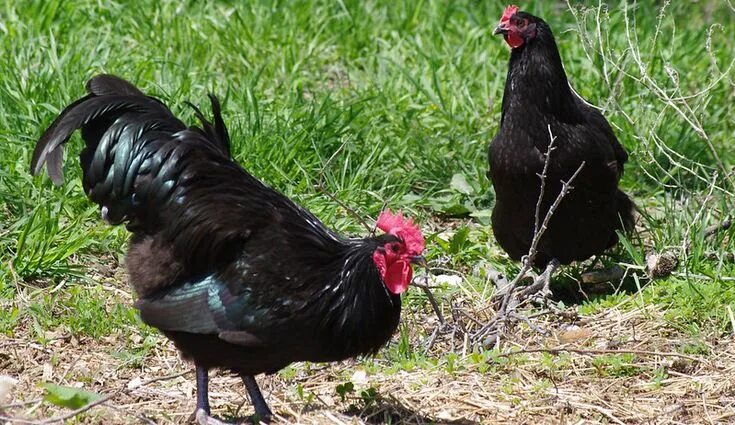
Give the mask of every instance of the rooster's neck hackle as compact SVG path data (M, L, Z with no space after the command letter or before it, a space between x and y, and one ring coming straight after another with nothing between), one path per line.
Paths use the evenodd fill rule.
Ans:
M335 339L342 343L331 345L342 352L335 353L335 357L350 357L356 355L374 353L389 340L398 323L401 305L400 296L391 294L383 283L371 255L380 244L373 238L359 240L350 240L344 255L340 260L339 269L334 275L334 280L327 285L315 299L321 299L322 327ZM354 338L360 334L363 338Z

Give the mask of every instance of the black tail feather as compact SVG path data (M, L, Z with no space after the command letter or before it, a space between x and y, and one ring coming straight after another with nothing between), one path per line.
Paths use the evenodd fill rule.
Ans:
M49 176L56 185L60 185L63 181L63 170L62 166L63 152L63 146L77 129L84 127L92 121L100 119L105 115L129 109L134 109L141 104L151 103L153 99L146 96L139 90L131 84L124 80L114 76L103 74L94 77L87 82L86 86L88 94L72 103L64 109L38 140L32 157L30 170L33 175L39 174L45 162ZM93 139L98 140L101 134L97 134Z
M56 140L65 117L79 106L91 98L91 94L79 99L66 107L42 135L36 145L32 157L30 170L33 175L38 175L44 163L47 163L48 172L49 176L54 183L58 185L63 182L63 171L61 166L62 154L62 149L58 149L58 145L55 146L51 144L52 140ZM76 128L70 131L66 128L67 135L61 139L67 139Z
M219 139L223 142L226 147L226 153L229 157L230 151L230 141L229 134L221 114L221 109L220 104L216 96L210 93L209 96L211 104L215 128L217 134Z
M96 97L88 95L66 108L40 138L34 150L31 163L31 172L35 175L39 174L43 164L47 162L47 169L50 177L55 184L60 185L63 181L62 159L63 147L74 131L107 114L133 109L139 106L143 98L126 95L120 95Z
M98 96L124 95L145 97L145 94L127 81L115 76L107 74L101 74L94 77L87 82L86 87L88 93Z
M199 108L190 102L186 102L194 111L197 118L201 122L203 133L208 139L216 141L218 143L218 147L226 157L230 157L230 142L229 135L221 115L220 103L215 95L209 94L214 123L215 124L206 119Z
M198 166L206 168L215 163L229 169L229 136L222 120L219 102L210 94L214 123L207 120L198 108L192 105L202 127L186 127L160 100L145 95L130 83L114 76L100 75L87 82L88 94L65 108L39 139L32 156L31 173L38 174L45 163L50 177L57 185L63 182L62 162L64 145L75 131L80 128L85 145L79 158L83 174L83 188L90 199L100 205L104 218L111 224L127 223L129 228L152 229L160 223L162 214L166 214L174 191L209 174L199 172ZM238 179L243 176L234 172Z

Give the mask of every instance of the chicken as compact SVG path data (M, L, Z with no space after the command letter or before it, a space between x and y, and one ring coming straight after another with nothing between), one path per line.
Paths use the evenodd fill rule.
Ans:
M494 186L496 199L492 214L492 226L497 241L513 260L518 260L528 254L534 234L536 210L545 158L551 140L549 130L556 137L549 162L543 199L541 203L540 216L542 220L562 188L562 181L567 181L584 161L582 169L572 183L573 188L558 206L538 244L534 265L542 268L551 262L565 264L598 255L618 242L617 231L629 231L634 225L634 204L628 196L617 188L628 156L603 115L574 92L569 85L551 29L542 19L521 11L515 6L509 6L505 10L494 34L502 34L511 49L508 73L503 98L500 128L489 146L490 178Z
M136 305L144 322L161 330L196 367L198 416L209 421L208 369L225 368L241 375L258 416L266 420L272 415L253 377L260 373L273 373L295 361L328 362L375 353L388 342L400 319L401 297L412 279L412 264L423 263L424 238L412 220L384 210L376 224L386 234L362 239L345 239L324 226L315 216L250 175L230 157L229 138L216 97L210 96L214 118L212 124L194 107L202 127L187 127L158 99L147 96L125 80L109 75L99 75L87 82L87 95L67 106L39 139L32 157L31 172L37 175L46 162L49 177L58 185L63 181L62 167L63 145L78 128L86 145L80 155L84 189L89 199L100 205L102 217L111 224L125 223L132 233L126 258L129 281L137 296Z

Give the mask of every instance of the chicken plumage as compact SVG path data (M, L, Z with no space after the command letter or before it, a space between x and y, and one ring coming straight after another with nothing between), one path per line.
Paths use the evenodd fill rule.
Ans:
M147 96L125 80L102 74L87 82L88 94L65 108L37 142L30 170L37 175L45 162L52 181L62 183L62 146L78 128L86 145L80 155L85 194L100 206L103 218L111 224L125 223L132 233L126 258L130 283L138 297L136 305L144 322L161 330L197 368L198 407L208 415L207 370L214 367L226 368L242 375L258 415L266 418L271 414L252 376L262 373L273 373L295 361L327 362L375 352L389 341L399 321L401 306L400 293L406 290L412 276L411 263L421 259L425 241L412 221L386 211L378 219L377 226L387 233L376 237L349 240L334 233L309 212L255 178L231 159L229 138L216 97L210 96L214 118L212 124L194 107L202 127L187 127L160 100Z
M489 147L490 178L495 190L495 203L492 215L493 231L500 246L515 260L519 260L529 252L534 233L536 205L540 192L540 179L551 138L549 132L556 138L550 159L540 213L542 219L561 190L563 181L567 181L584 161L584 166L572 184L573 188L565 197L551 218L548 228L539 241L534 266L543 267L554 258L563 264L583 260L601 253L618 242L617 230L631 230L634 222L634 205L628 196L617 188L628 156L603 115L572 90L568 82L551 28L542 19L518 10L516 6L508 6L494 32L502 35L511 48L509 65L503 98L500 127Z

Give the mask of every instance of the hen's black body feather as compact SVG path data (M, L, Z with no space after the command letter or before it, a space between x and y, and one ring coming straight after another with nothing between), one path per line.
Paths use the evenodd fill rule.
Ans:
M572 184L573 188L561 203L539 243L535 266L544 267L553 257L565 264L599 254L618 242L616 230L633 228L633 203L617 186L628 156L601 113L589 105L570 89L551 29L543 20L520 11L518 16L536 24L537 35L522 46L512 50L503 99L501 125L489 148L490 169L488 175L495 189L496 201L492 216L493 231L500 245L513 259L519 260L528 253L533 238L536 206L540 191L540 178L550 140L549 127L556 138L550 160L541 212L542 219L561 190L561 180L567 181L584 160L585 165Z
M80 156L85 191L91 200L99 204L107 220L115 224L126 222L132 236L126 261L131 283L139 297L137 303L143 321L163 331L187 357L192 358L199 367L226 367L245 375L274 372L294 361L332 361L375 352L388 341L399 321L401 297L388 293L370 256L379 245L396 238L392 236L352 240L339 237L308 212L251 176L230 158L228 136L216 97L211 96L214 123L207 122L197 108L196 114L202 122L201 128L187 126L174 116L164 104L117 77L101 75L89 80L87 95L67 107L41 137L34 151L31 170L36 175L47 162L49 175L57 184L62 181L62 146L79 127L86 145Z

